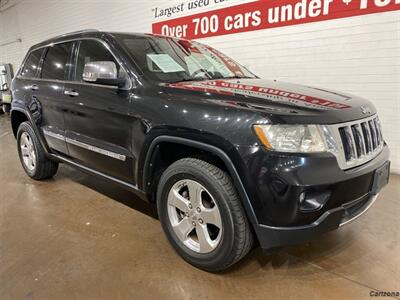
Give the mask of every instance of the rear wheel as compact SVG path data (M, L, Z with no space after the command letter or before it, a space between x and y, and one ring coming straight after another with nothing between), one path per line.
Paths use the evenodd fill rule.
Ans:
M5 113L10 113L11 107L11 105L9 104L3 104L2 111Z
M163 228L167 237L177 252L187 261L195 266L208 271L222 271L238 261L250 251L253 241L253 236L249 225L235 188L230 178L225 172L213 165L201 160L193 158L187 158L178 161L171 165L163 174L160 180L157 193L157 201L158 211Z
M21 163L27 175L36 180L41 180L53 177L56 173L58 169L58 163L50 160L46 157L45 152L38 139L37 138L31 125L29 122L22 122L18 129L17 135L18 151Z

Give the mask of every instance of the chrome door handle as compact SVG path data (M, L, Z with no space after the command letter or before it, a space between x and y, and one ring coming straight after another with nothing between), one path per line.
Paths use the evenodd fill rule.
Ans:
M36 84L32 84L34 85L31 85L30 89L33 91L35 91L39 89L39 88Z
M79 93L73 90L66 90L65 89L64 94L72 97L76 97L79 96Z

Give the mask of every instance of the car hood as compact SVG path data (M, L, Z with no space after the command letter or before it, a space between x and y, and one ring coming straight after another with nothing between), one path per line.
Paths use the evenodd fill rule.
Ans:
M375 107L368 101L356 96L339 92L318 88L294 84L254 78L255 79L235 79L213 80L195 81L167 84L166 87L172 91L183 93L189 93L194 96L196 95L219 104L233 106L255 110L261 112L267 113L268 117L276 122L295 123L299 123L330 124L350 121L367 117L376 113Z

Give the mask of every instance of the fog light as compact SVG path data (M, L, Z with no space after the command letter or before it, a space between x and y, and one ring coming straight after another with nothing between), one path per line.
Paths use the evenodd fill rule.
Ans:
M300 210L304 212L309 212L316 211L322 208L326 203L330 197L332 192L328 191L305 191L307 192L303 192L300 196Z

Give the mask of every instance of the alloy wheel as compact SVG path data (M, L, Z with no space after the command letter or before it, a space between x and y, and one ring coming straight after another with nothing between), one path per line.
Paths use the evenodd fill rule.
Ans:
M24 165L29 171L31 171L35 170L36 166L36 155L35 150L32 139L28 133L27 132L23 132L20 138L20 145L21 153Z
M222 234L222 218L218 206L213 197L204 186L193 180L180 180L173 185L168 195L168 217L174 232L179 240L188 248L198 253L210 253L219 245Z

